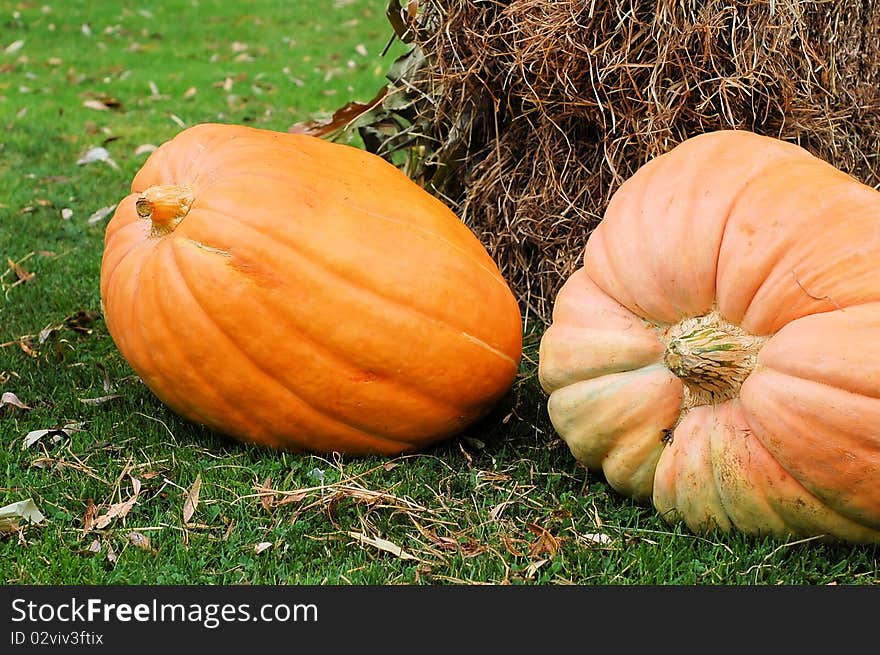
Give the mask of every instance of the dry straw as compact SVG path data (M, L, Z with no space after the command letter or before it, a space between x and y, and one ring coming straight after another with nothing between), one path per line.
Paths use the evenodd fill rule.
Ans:
M398 33L414 47L412 55L397 62L381 111L359 125L369 148L386 153L392 148L407 150L409 173L452 205L486 245L513 286L528 317L547 322L558 286L578 265L587 236L600 219L611 195L640 165L690 136L720 128L742 128L794 141L871 186L880 186L880 2L873 0L806 2L799 0L704 1L636 0L427 0L405 3L392 0L388 14Z

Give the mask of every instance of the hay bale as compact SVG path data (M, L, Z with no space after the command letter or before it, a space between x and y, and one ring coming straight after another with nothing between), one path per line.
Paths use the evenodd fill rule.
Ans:
M390 138L372 139L376 150L409 148L410 173L451 204L488 247L518 295L526 314L547 323L558 286L577 266L587 235L600 219L611 195L641 164L696 134L719 128L743 128L793 141L871 186L880 186L880 3L873 0L802 2L798 0L755 0L734 3L727 0L424 0L404 6L393 0L388 13L399 34L414 44L414 54L398 63L388 98L394 98L402 133ZM411 167L414 152L419 166Z

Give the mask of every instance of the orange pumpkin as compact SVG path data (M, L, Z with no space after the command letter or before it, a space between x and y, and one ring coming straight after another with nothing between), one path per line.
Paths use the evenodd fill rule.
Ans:
M610 485L624 494L653 503L668 521L682 521L694 531L735 529L780 537L817 535L856 542L880 542L880 194L793 144L743 131L722 131L696 136L645 165L619 188L585 248L583 267L570 276L556 298L552 323L541 341L539 373L553 424L580 462L603 473Z
M511 291L479 240L449 209L384 160L358 149L310 137L229 125L204 124L185 130L155 151L134 178L130 194L121 201L107 228L101 273L101 294L106 324L121 353L156 396L182 416L239 439L277 448L354 454L407 452L453 435L487 413L508 390L517 372L521 347L521 316Z

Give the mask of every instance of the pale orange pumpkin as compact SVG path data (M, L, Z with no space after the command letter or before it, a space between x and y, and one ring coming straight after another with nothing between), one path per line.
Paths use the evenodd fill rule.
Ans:
M456 434L488 412L508 390L517 372L521 346L521 314L510 289L479 240L448 208L383 159L352 147L310 137L230 125L206 124L187 129L155 151L134 178L130 194L120 202L106 233L101 273L101 296L107 326L121 353L156 396L182 416L239 439L277 448L355 454L408 452Z
M859 542L880 542L880 194L795 145L744 131L722 131L694 137L643 166L619 188L585 248L583 265L567 281L556 298L552 323L541 341L539 373L552 422L578 460L605 475L609 484L623 494L652 503L668 521L682 521L694 531L733 529L777 536L817 536Z

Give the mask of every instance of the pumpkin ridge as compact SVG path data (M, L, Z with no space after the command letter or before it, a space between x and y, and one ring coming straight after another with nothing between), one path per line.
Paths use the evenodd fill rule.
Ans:
M127 211L126 204L130 202L133 206L138 195L134 193L130 193L118 203L104 232L104 238L105 246L115 237L117 233L134 223L138 223L139 219L134 211ZM133 214L134 218L130 218Z
M151 370L157 370L156 361L148 344L152 343L153 338L144 331L144 321L138 319L140 303L134 302L132 312L132 324L137 325L141 355L149 360ZM162 253L160 248L156 248L145 255L143 263L138 267L137 276L133 290L132 297L135 301L144 292L139 288L143 271L151 266L158 267L157 260ZM173 316L169 316L165 303L166 298L164 294L157 294L154 289L149 290L158 301L152 305L157 307L163 316L162 326L174 326ZM177 404L186 408L195 419L204 423L208 423L200 412L194 410L192 406L176 394L170 394L167 387L163 387L162 393L175 398ZM185 349L176 348L174 339L161 338L154 334L156 340L160 342L163 348L173 347L183 361L189 361L189 356ZM246 417L246 414L240 411L219 394L211 394L219 404L228 408L233 416ZM199 374L197 366L189 365L189 370L205 385L204 389L213 389L209 381Z
M345 356L345 353L336 348L330 346L312 336L301 327L288 321L288 317L276 311L272 311L270 317L280 317L290 331L294 332L299 340L308 343L311 348L322 352L331 360L334 366L348 368L350 372L362 377L366 376L372 371L360 365ZM461 407L433 394L428 393L411 383L399 378L391 379L389 374L389 382L397 390L426 401L446 412L452 411L461 412ZM225 251L202 244L192 239L184 237L183 241L192 243L201 250L214 254L224 255ZM192 291L192 286L188 285Z
M760 430L755 430L745 406L740 402L742 419L747 424L754 439L753 443L760 447L788 478L793 483L801 490L803 495L813 500L816 505L824 509L834 516L859 530L872 532L880 536L879 526L871 526L843 513L829 505L825 499L807 486L782 463L768 446L760 435ZM762 492L761 497L764 505L773 511L790 534L798 534L800 530L792 530L792 524L781 511L782 506ZM743 526L738 525L729 511L725 499L725 494L721 494L720 500L730 522L734 524L738 529L743 530ZM718 486L719 467L712 463L713 479Z
M410 441L386 435L379 435L340 418L329 415L326 411L316 407L304 399L295 391L266 372L265 368L255 360L246 350L242 349L237 341L224 329L214 321L204 307L196 294L190 281L180 266L176 249L171 248L171 260L174 264L179 277L192 298L195 305L207 319L223 337L237 347L242 357L268 380L272 384L283 390L308 410L328 421L345 427L364 436L369 437L378 443L385 442L391 442L396 445L400 444L411 445Z
M271 242L284 248L297 257L299 261L305 262L306 266L310 266L359 291L386 302L398 309L418 316L430 323L440 326L453 333L457 333L463 336L468 335L468 340L475 340L482 341L484 346L488 351L493 352L500 356L503 351L475 335L471 335L462 327L446 321L425 311L407 304L398 299L370 286L366 286L339 271L328 266L325 262L317 261L285 239ZM213 213L233 221L255 235L260 239L268 238L246 222L238 220L219 210L202 207L198 211ZM506 355L503 360L516 367L514 360Z
M490 269L486 264L475 258L473 253L449 240L440 234L416 223L396 219L372 211L348 199L344 204L345 209L349 211L353 210L364 214L376 219L385 221L401 227L421 232L436 240L445 244L451 249L463 255L471 263L487 272L495 281L507 285L499 271ZM208 189L215 184L231 179L242 177L255 177L260 179L273 180L285 185L290 184L290 179L280 175L274 175L241 171L233 174L228 174L212 179L211 184L204 189ZM332 203L339 206L343 206L342 202L332 197L324 197L321 202L328 204ZM473 236L476 237L467 225L456 216L456 221Z
M741 186L732 197L724 218L719 242L715 251L714 266L714 297L713 310L717 311L717 304L719 281L719 267L730 220L740 200L754 179L759 179L761 174L777 162L769 161L755 171L755 173L751 178L741 182ZM748 308L754 298L757 294L757 290L746 306ZM801 158L792 156L791 159L798 160ZM731 321L739 326L740 321ZM788 162L788 159L782 161Z
M710 435L708 447L712 481L715 489L716 496L729 524L740 530L746 530L748 526L741 525L735 518L730 509L728 495L722 491L726 489L721 479L722 472L720 467L715 462L717 449L721 447L722 438L712 431ZM763 449L767 450L762 441L757 437L739 398L735 398L728 401L731 407L738 403L740 418ZM781 524L786 524L774 505L762 493L761 500L764 506L775 514ZM784 472L794 480L789 471ZM712 411L717 411L717 407L713 406ZM772 458L772 454L767 451L768 455Z
M869 525L868 518L861 516L851 516L834 507L831 503L833 496L829 499L828 494L824 494L803 482L800 476L795 475L781 460L790 460L791 455L785 439L779 439L779 445L775 448L769 443L770 439L758 420L759 428L755 429L755 422L748 420L755 409L741 399L743 414L752 429L752 433L760 444L778 465L783 470L802 487L833 513L865 528L877 530L880 535L880 512L877 513L873 521ZM814 385L830 388L849 395L853 395L872 400L880 399L860 394L815 380L805 378L787 373L774 368L766 367L766 370L778 375L787 377ZM874 442L874 452L880 452L880 436ZM858 483L860 479L853 479L854 484ZM797 464L797 457L791 462Z
M825 300L830 306L809 311L798 318L842 308L831 298L814 296L798 278L798 270L794 265L787 271L785 265L789 264L785 257L807 240L802 230L785 234L785 238L765 245L761 250L767 254L758 270L760 274L755 276L760 279L746 303L737 298L736 303L741 305L741 315L734 321L739 324L754 322L752 311L756 304L761 305L760 297L772 282L779 282L778 274L791 275L791 281L800 288L803 295L817 301ZM811 205L809 211L813 220L802 222L801 226L808 229L828 222L828 216L834 217L838 210L834 206L840 204L840 188L854 183L865 186L854 178L837 171L842 177L828 181L822 179L829 169L827 163L804 151L771 162L761 169L761 175L779 175L781 169L785 175L804 180L814 178L823 182L825 191L821 198ZM718 252L719 263L716 267L716 290L721 284L720 260L723 254L737 246L724 246L729 234L731 239L737 239L735 230L728 232L725 225L724 237ZM737 289L741 289L741 279L729 262L734 259L727 254L728 263L726 288L730 289L732 280ZM755 185L749 185L745 190L767 195L766 187L758 186L764 181L759 178ZM761 333L769 336L784 326L778 324L775 331L769 324ZM839 223L832 220L828 228L838 227ZM746 219L739 217L739 223L749 223ZM738 204L742 199L744 193L738 195ZM804 266L804 262L798 262L797 266ZM772 219L761 219L767 223ZM735 311L740 313L740 306Z
M753 371L761 371L766 370L798 380L840 391L850 395L875 400L880 400L880 388L875 396L858 392L827 382L807 377L790 372L771 365L762 364L760 358ZM834 311L844 311L842 310L831 310Z
M118 257L112 269L109 270L102 273L102 277L104 278L104 283L108 288L120 264L128 258L134 251L149 242L141 237L140 239L134 239L132 244L124 254ZM132 222L125 225L124 227L137 224ZM104 265L102 257L102 268Z

